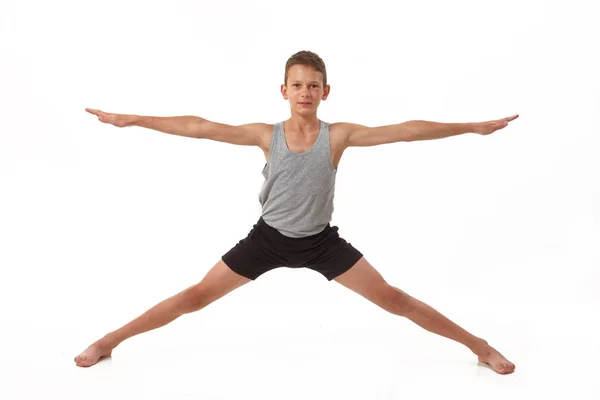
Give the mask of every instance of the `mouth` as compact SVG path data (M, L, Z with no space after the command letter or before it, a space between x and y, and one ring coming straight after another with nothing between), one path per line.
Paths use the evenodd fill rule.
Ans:
M297 104L300 104L298 105L306 106L310 105L313 103L305 102L301 102Z

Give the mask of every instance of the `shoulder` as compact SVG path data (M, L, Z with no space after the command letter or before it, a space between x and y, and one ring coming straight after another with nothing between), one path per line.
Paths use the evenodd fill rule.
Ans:
M258 138L259 143L258 144L260 148L264 151L269 151L275 124L263 123L254 123L256 124L251 124L253 129L254 133Z
M346 122L337 122L335 123L331 123L329 124L331 140L339 143L346 148L349 144L351 136L357 132L367 128L366 126L354 123Z

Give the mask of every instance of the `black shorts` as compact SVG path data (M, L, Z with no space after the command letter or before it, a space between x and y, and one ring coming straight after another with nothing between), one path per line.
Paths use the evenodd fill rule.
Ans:
M294 238L283 235L276 229L268 225L261 217L251 230L248 235L222 256L223 262L233 271L252 280L273 269L281 267L296 268L308 268L319 272L329 281L350 269L364 255L348 242L339 236L337 226L327 225L324 230L317 234L299 238Z

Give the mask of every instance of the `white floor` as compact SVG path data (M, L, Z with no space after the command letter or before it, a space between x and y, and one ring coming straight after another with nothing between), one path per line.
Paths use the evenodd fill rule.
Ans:
M313 272L281 269L237 290L201 311L181 318L168 326L131 339L113 351L113 356L88 369L76 367L72 359L101 333L136 315L135 308L143 309L141 298L158 298L146 283L126 290L117 282L113 290L92 283L55 293L51 282L22 297L33 296L43 312L36 314L9 312L3 318L4 347L1 368L0 399L56 398L67 399L190 399L415 399L446 398L531 399L554 395L564 398L578 392L577 399L598 399L600 387L597 382L599 349L598 330L594 328L598 302L583 302L585 291L560 291L561 281L544 281L544 287L557 289L555 297L546 296L548 289L541 288L527 298L519 298L520 294L492 285L484 296L480 290L453 289L451 283L426 292L447 296L447 301L429 303L463 326L486 339L517 365L516 373L502 376L477 363L476 357L460 345L425 331L408 321L387 313L335 283L327 283ZM50 307L43 304L51 296L62 299Z

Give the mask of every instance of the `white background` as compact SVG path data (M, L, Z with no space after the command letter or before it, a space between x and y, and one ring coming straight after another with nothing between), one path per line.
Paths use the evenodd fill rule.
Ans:
M1 324L0 398L281 399L503 398L526 399L552 394L583 399L598 398L598 337L600 210L598 115L600 100L597 15L591 1L456 1L384 2L150 1L4 1L0 5L0 294ZM83 108L142 115L196 115L223 123L276 122L289 118L289 106L280 93L286 59L299 50L316 51L326 63L331 93L317 113L322 120L378 126L419 119L441 122L478 122L520 114L508 127L489 136L467 134L444 139L347 149L339 167L333 222L341 236L360 249L387 281L437 309L474 334L484 338L516 364L516 373L505 377L479 365L470 350L389 313L313 271L280 268L235 291L201 311L123 343L110 358L89 369L77 368L72 359L96 339L134 318L158 302L199 281L227 250L246 235L261 214L258 200L264 157L259 148L175 136L140 128L118 128L101 123Z

